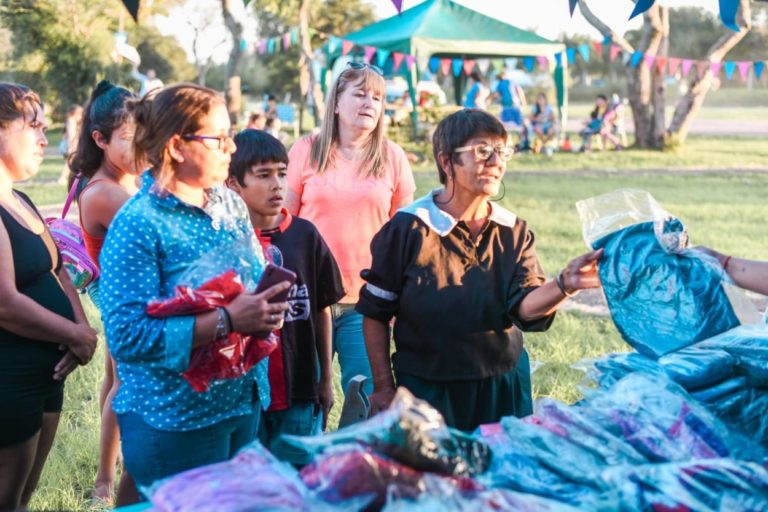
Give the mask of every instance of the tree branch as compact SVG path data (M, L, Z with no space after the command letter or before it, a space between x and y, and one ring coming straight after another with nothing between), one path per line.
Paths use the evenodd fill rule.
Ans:
M623 51L630 53L634 53L634 49L630 43L622 36L615 32L592 12L588 4L587 0L580 0L578 4L580 11L586 20L606 38L608 38L615 44L621 47Z

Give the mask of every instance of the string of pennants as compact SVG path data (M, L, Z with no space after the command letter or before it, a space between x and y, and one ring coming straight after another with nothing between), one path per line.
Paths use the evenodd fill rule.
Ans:
M709 69L715 77L723 71L727 79L731 80L737 71L742 80L747 80L749 70L753 67L755 78L760 79L767 63L762 60L749 60L714 62L683 58L658 56L637 51L627 52L609 41L586 43L573 47L569 47L563 52L554 55L554 59L544 56L498 59L433 58L417 60L416 56L369 46L359 46L351 41L328 35L327 51L334 55L340 48L342 55L361 54L365 62L384 68L391 59L392 73L412 70L414 65L418 65L421 71L429 70L433 75L456 76L465 75L469 76L476 66L482 74L486 74L491 67L497 71L505 67L513 69L521 65L528 73L538 69L542 71L551 71L553 67L562 67L562 58L566 58L569 65L575 64L577 58L588 63L593 54L602 59L606 54L611 63L620 58L623 65L630 65L634 68L643 65L660 74L668 73L673 76L679 71L685 78L694 68L700 76ZM295 28L281 35L260 40L255 43L255 50L259 55L274 54L279 51L285 51L298 42L298 29Z

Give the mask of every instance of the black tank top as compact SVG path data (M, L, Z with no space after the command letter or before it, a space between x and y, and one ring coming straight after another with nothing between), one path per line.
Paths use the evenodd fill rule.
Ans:
M15 281L17 290L51 311L74 322L74 312L57 275L62 265L60 255L47 228L41 235L35 234L17 221L7 210L0 206L0 217L10 238L15 274ZM63 355L56 343L27 338L0 328L0 367L16 366L20 365L29 369L42 370L52 369ZM39 214L30 199L24 193L16 192L27 203Z

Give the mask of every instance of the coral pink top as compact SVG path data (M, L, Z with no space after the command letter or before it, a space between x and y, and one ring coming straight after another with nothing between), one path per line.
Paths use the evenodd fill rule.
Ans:
M339 302L346 303L357 303L360 287L365 283L360 277L361 270L371 267L370 243L373 237L395 212L402 200L413 194L416 188L413 173L404 151L397 145L387 140L386 147L388 161L380 178L367 177L358 171L362 162L357 160L347 160L336 151L332 163L323 174L317 174L310 162L312 135L298 140L289 152L288 179L288 188L300 198L299 204L292 207L291 213L311 221L317 228L329 247L339 266L347 295Z
M100 267L99 262L99 256L104 243L105 237L98 237L90 235L84 227L82 219L82 209L79 207L79 221L85 247L88 254L91 259L97 267ZM82 197L86 190L94 184L100 181L108 181L103 179L98 179L91 181L80 191L79 197Z

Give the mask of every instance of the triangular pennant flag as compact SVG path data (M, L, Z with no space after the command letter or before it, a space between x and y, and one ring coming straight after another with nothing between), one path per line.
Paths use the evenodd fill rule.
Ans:
M585 62L589 62L590 57L589 53L589 45L587 44L583 44L578 47L578 49L580 54Z
M376 60L378 67L382 68L383 69L389 56L390 52L390 51L386 50L378 49L376 55Z
M455 58L457 59L452 59L452 63L451 63L453 75L457 77L460 76L463 68L464 62L464 60L459 58Z
M368 46L364 46L364 60L368 63L370 64L373 56L376 52L378 50L374 47Z
M735 71L736 67L736 62L734 61L727 61L724 63L724 67L727 79L731 80Z
M477 65L478 68L481 73L481 74L486 75L489 69L491 62L491 60L487 58L482 58L484 59L479 59L476 61Z
M544 70L548 70L549 68L549 59L545 56L538 56L537 59L538 64L540 69Z
M693 61L690 59L684 59L682 62L682 76L685 77L688 75L693 64Z
M270 38L267 43L267 53L272 55L275 51L275 45L276 43L274 38Z
M571 47L570 47L566 49L566 55L568 63L571 65L574 63L575 59L575 52L576 52L575 48Z
M632 60L633 56L634 55L628 52L623 52L622 55L622 63L625 67Z
M666 57L662 56L657 56L656 61L656 66L657 72L661 75L663 75L666 67L666 63L667 61Z
M298 42L298 29L292 29L290 33L290 38L291 44L295 44L294 45Z
M614 62L617 55L621 52L621 48L617 45L611 45L610 50L610 62Z
M441 71L444 76L448 76L450 74L452 63L452 59L448 58L444 58L440 60L440 65Z
M259 50L258 51L260 55L264 55L266 53L267 49L267 41L265 40L261 40L258 42L258 46Z
M641 52L637 52L637 51L632 54L631 60L631 64L633 68L637 68L638 65L643 58L643 53Z
M504 63L505 61L501 59L495 59L491 61L491 64L494 70L498 71L504 68ZM517 61L515 58L515 65ZM509 62L509 59L507 59L507 62ZM506 66L509 67L509 65Z
M393 67L392 71L397 72L400 68L404 58L405 58L405 54L398 52L392 52L393 63Z
M696 61L697 76L702 77L705 72L708 68L708 62L704 61Z
M710 65L710 70L712 71L713 77L717 77L719 74L720 70L722 66L722 62L711 62Z
M593 46L594 51L597 56L601 56L602 54L602 50L603 46L601 42L595 42L594 41Z
M285 50L289 48L291 43L291 38L289 33L287 33L282 35L282 46L283 50Z
M563 52L559 52L555 54L555 62L556 68L558 68L562 67L562 64Z
M123 4L126 8L134 20L134 21L138 23L138 13L140 5L140 0L123 0Z
M569 0L569 6L571 18L573 16L575 9L576 6L578 2L578 0Z
M741 78L745 81L747 80L748 73L751 62L747 61L739 61L737 64Z
M669 74L671 75L675 75L680 65L681 61L681 59L677 58L669 58Z
M247 48L247 42L245 39L241 39L239 44L241 52L245 52L245 51Z
M411 71L416 61L416 57L412 55L406 55L405 59L406 63L407 71Z
M342 43L342 55L346 56L353 48L354 47L354 43L352 42L347 40L343 40Z
M402 7L402 0L392 0L392 2L396 9L399 15L401 13Z
M762 61L755 61L754 64L755 75L756 79L760 79L765 66L765 63Z
M335 36L330 35L328 41L328 50L330 54L335 54L338 50L341 45L341 39Z
M466 59L464 62L463 66L463 70L466 75L469 76L473 70L475 66L475 61L470 59Z
M734 31L739 32L739 27L735 21L736 16L740 2L739 0L719 0L720 12L720 16L724 26Z
M534 70L535 62L535 58L531 56L527 56L523 58L524 69L525 68L528 72L532 72Z
M506 67L513 69L517 68L518 63L519 59L515 57L510 57L512 58L506 58L504 62L506 63ZM502 68L500 66L498 69Z
M630 20L636 16L645 12L654 4L655 0L637 0L634 8L629 18Z
M656 56L651 54L646 54L644 57L644 61L648 69L651 70L653 66Z
M429 69L433 75L437 74L439 69L440 63L440 59L436 57L433 57L429 59Z

